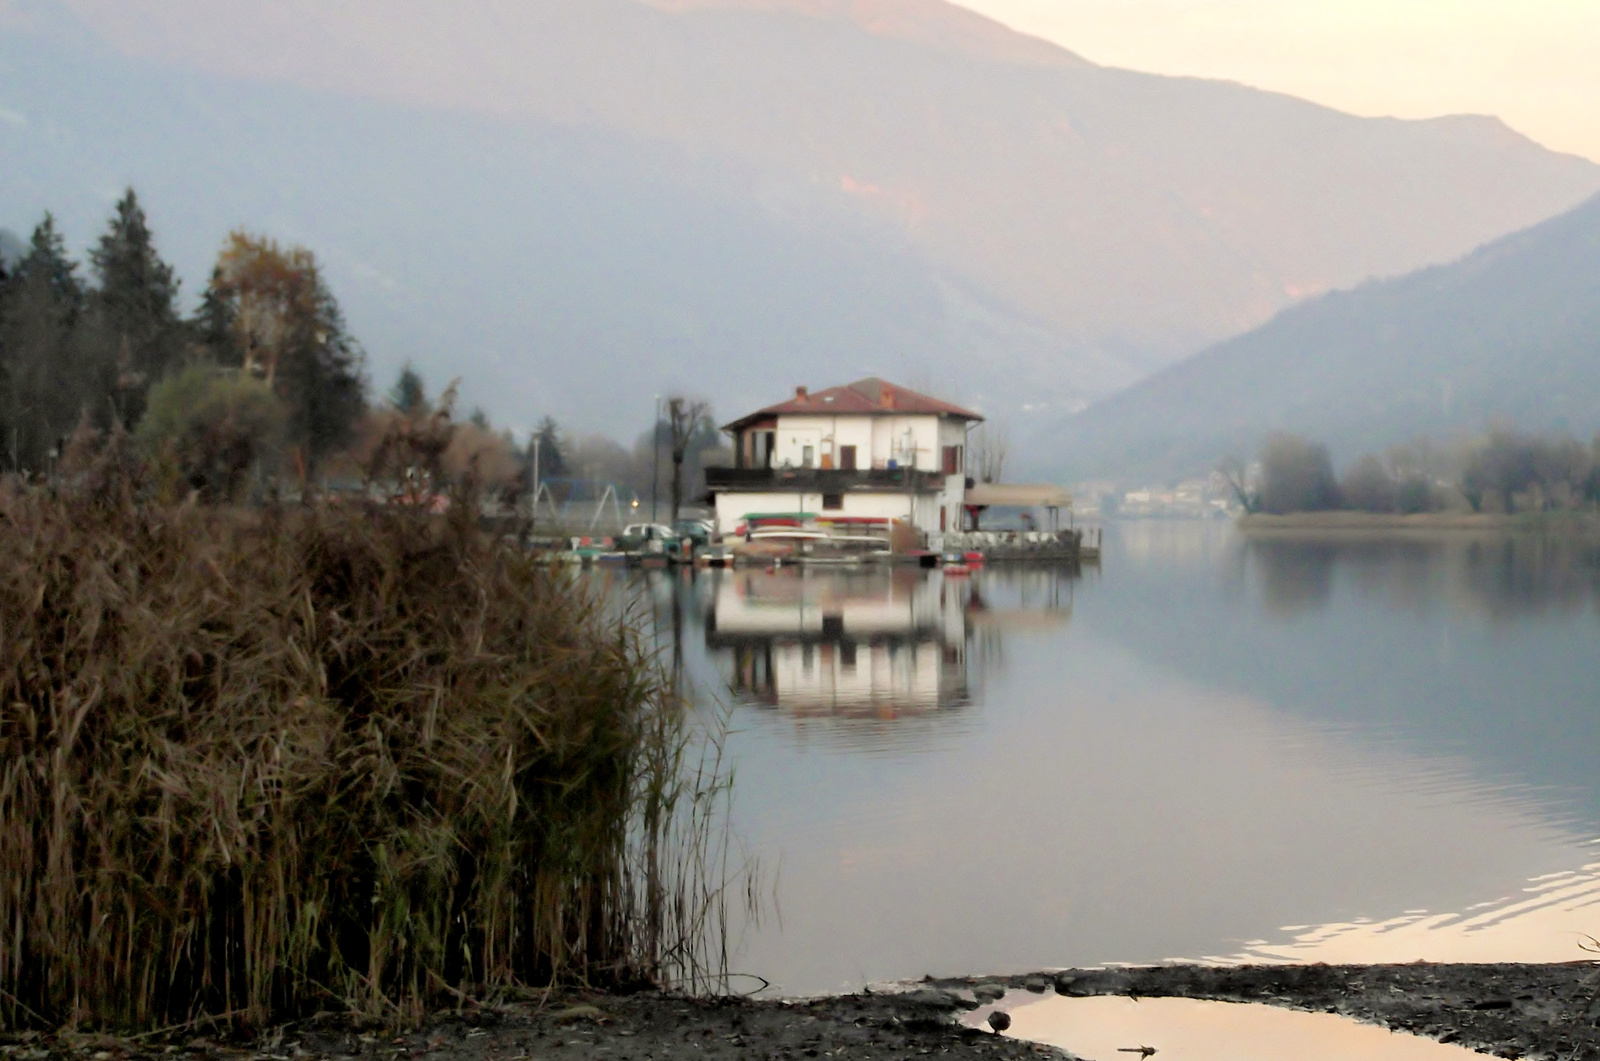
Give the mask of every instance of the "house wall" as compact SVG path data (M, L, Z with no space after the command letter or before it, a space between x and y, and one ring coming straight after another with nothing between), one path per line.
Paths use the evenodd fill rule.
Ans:
M722 491L716 495L715 515L718 534L731 535L746 514L756 512L809 512L818 514L903 520L909 519L920 530L930 534L939 534L939 511L947 505L941 496L930 493L923 494L846 492L842 497L843 509L823 510L823 494L812 492L766 492Z
M925 470L938 468L942 444L964 444L965 430L958 422L934 416L874 416L854 415L832 416L808 413L785 415L778 418L774 467L804 467L804 447L812 446L812 467L822 467L824 454L830 458L828 466L838 468L840 448L849 444L857 447L857 467L863 470L887 467L890 460ZM953 443L941 442L953 430L961 439Z

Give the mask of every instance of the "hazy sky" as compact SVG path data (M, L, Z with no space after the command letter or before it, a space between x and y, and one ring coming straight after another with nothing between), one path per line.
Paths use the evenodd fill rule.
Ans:
M1295 95L1358 114L1424 117L1450 113L1491 113L1547 146L1600 160L1600 0L957 0L967 6L1030 33L1052 39L1098 63L1155 72L1227 79Z

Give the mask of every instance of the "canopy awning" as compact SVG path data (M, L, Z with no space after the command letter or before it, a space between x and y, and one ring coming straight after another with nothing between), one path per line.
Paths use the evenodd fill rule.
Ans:
M1021 507L1070 508L1073 504L1072 495L1065 488L1048 484L1001 484L979 483L966 490L965 505L972 507L987 507L998 506Z

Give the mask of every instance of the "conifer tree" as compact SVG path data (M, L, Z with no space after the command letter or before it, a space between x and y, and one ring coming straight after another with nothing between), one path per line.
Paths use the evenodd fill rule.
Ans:
M133 427L142 413L148 390L181 361L186 338L176 310L179 283L172 268L157 255L145 213L131 187L117 206L109 227L90 256L99 284L93 300L96 317L96 340L111 347L105 354L116 364L119 405L126 426Z
M227 287L220 266L213 269L211 279L203 295L201 304L188 324L202 346L216 364L227 367L242 367L242 354L238 346L236 331L237 326L235 304L227 293Z
M563 478L569 474L564 445L559 426L553 417L547 415L542 420L535 433L539 443L538 449L539 467L536 471L540 479ZM529 446L529 459L532 459L533 446Z
M105 417L101 402L110 389L106 365L95 357L81 324L86 294L52 216L48 213L33 234L28 252L5 285L0 304L0 454L9 468L21 471L44 471L63 440L87 411Z
M395 384L389 392L388 399L391 405L399 412L408 416L415 416L427 411L428 405L424 380L409 362L403 368Z
M67 254L64 238L57 228L52 214L47 211L43 219L33 232L28 253L17 266L17 278L23 282L35 276L46 285L56 304L65 315L64 321L74 324L85 303L85 291L82 281L77 275L77 264Z

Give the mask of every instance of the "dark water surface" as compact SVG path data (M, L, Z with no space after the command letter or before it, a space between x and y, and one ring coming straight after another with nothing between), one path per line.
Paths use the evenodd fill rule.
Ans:
M632 576L703 702L731 704L735 834L767 871L768 901L761 923L744 925L733 967L766 976L783 994L838 990L881 979L1185 958L1356 961L1581 959L1583 935L1600 929L1600 550L1557 539L1244 541L1216 524L1139 524L1108 528L1101 570L991 569L966 579L909 570L651 573Z

